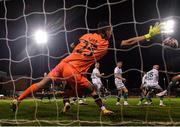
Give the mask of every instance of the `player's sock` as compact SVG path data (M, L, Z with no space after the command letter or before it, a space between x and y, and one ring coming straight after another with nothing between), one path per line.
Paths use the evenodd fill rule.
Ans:
M163 101L163 96L159 97L160 99L160 101Z
M144 96L141 96L140 99L141 103L145 98Z
M102 102L101 97L100 99L98 95L94 95L91 97L93 97L96 103L101 109L102 110L106 109L105 108L105 107Z
M120 102L121 96L121 94L118 90L117 101L118 102Z
M163 100L160 100L160 103L163 103Z
M33 84L25 90L17 99L19 101L21 101L25 98L31 93L33 93L39 90L40 88L36 85L38 84Z
M142 91L140 98L139 103L140 104L141 104L145 98L145 97Z
M160 104L163 104L163 100L160 99Z
M121 95L118 95L117 98L117 102L120 102Z
M124 95L124 101L127 101L128 95L128 93L124 93L123 97Z
M151 96L147 96L147 101L152 102Z
M163 102L163 97L160 97L160 101L159 105L161 106L165 106Z

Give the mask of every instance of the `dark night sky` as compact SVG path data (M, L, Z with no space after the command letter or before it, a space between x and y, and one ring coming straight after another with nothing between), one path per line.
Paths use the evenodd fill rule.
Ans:
M47 21L45 25L45 15L36 13L34 12L43 12L43 0L25 0L25 6L26 4L25 12L28 25L28 29L25 29L25 20L23 17L13 21L9 20L7 21L8 29L8 39L13 39L8 42L11 52L11 59L20 62L11 62L11 73L14 75L24 75L29 76L31 72L30 65L28 59L21 60L27 57L26 48L26 38L24 37L17 39L20 36L25 35L25 30L30 37L36 29L45 26L47 30L52 36L49 37L47 47L43 46L37 45L33 39L29 37L27 40L27 50L31 58L33 72L32 73L34 78L42 76L44 72L48 72L48 60L49 60L51 70L61 59L59 57L67 53L68 53L66 43L65 35L67 34L67 43L77 42L80 36L87 32L87 30L81 28L86 28L85 19L87 18L88 27L92 29L96 28L96 24L100 21L109 21L109 15L108 6L106 5L96 9L87 9L87 17L85 16L86 12L86 8L82 6L72 7L76 5L85 5L87 0L65 0L65 7L68 8L74 7L66 11L66 21L64 22L63 0L45 0L45 11L50 13L46 13ZM133 23L118 25L117 24L125 22L132 22L133 18L132 1L130 0L124 1L126 2L111 5L111 19L112 25L117 25L114 29L114 33L116 46L117 50L122 48L118 45L120 41L135 36L134 25ZM139 69L141 68L141 64L139 52L139 48L138 47L128 52L118 51L116 57L111 49L106 56L100 61L101 65L101 70L107 74L112 74L115 66L115 61L114 57L124 62L124 71L134 68ZM149 25L153 24L158 20L150 20L153 19L157 19L158 15L156 5L157 0L135 0L135 17L137 22L152 21L137 25L138 34L142 35L147 32ZM175 16L176 24L176 32L170 36L172 36L179 40L180 40L179 34L177 30L179 29L180 4L180 0L159 0L158 5L161 16L161 18L166 18L170 16ZM141 48L143 60L143 70L147 71L151 68L153 64L158 64L161 66L161 70L164 70L164 66L162 54L162 47L158 45L147 48ZM5 22L4 18L5 14L4 4L1 0L0 5L0 59L5 58L9 58L10 55L6 41L1 38L6 38ZM7 12L7 19L14 19L23 15L23 0L11 0L6 2ZM180 70L180 65L178 64L180 61L179 51L175 51L170 49L165 49L165 57L168 69L168 71L179 72ZM124 75L127 79L127 86L135 88L139 87L140 83L140 73L135 71L130 71ZM106 0L88 0L88 6L94 8L106 3ZM0 71L4 71L9 73L9 67L10 61L6 60L0 60ZM160 37L157 37L150 42L141 44L146 46L151 44L160 42ZM110 0L110 2L117 2L121 0ZM110 47L113 48L113 42L111 38L111 43ZM51 57L47 57L48 49L48 48ZM160 80L165 76L161 74ZM112 77L108 80L113 81ZM60 9L59 12L55 10ZM64 32L65 27L67 31ZM38 55L35 57L31 56Z

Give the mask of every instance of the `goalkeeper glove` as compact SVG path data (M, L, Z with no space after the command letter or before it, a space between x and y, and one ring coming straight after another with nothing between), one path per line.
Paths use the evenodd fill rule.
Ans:
M153 37L161 33L160 27L161 23L160 25L157 21L157 24L156 22L154 26L150 26L149 31L149 33L145 35L144 36L147 41L148 41Z

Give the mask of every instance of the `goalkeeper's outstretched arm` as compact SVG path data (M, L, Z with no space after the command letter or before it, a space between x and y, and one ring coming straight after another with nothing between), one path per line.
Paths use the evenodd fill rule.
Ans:
M121 46L126 46L133 45L139 42L141 42L145 40L146 40L145 36L137 36L139 37L135 37L125 40L124 39L121 43Z
M146 34L142 36L135 37L125 40L124 39L121 43L121 46L126 46L133 45L139 42L141 42L147 40L148 41L155 36L161 33L160 26L162 24L157 23L153 26L150 26L148 34Z

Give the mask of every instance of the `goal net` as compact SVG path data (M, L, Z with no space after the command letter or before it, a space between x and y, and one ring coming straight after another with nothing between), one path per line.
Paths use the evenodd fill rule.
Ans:
M140 95L140 90L141 80L144 72L151 70L152 66L156 64L160 65L160 75L159 80L161 88L166 89L173 75L177 74L178 71L179 49L165 47L160 43L166 36L157 37L148 42L144 42L128 47L122 48L120 45L122 40L146 34L148 32L149 26L161 21L168 19L173 19L178 21L179 17L175 10L178 6L175 0L171 1L155 0L102 0L97 2L97 0L78 0L76 1L68 0L0 0L0 71L2 71L2 76L0 73L0 95L4 95L9 99L15 98L25 90L29 85L42 79L46 73L50 72L62 59L69 55L72 51L71 45L77 42L80 37L86 33L97 32L97 25L99 21L106 21L111 25L113 30L107 55L100 60L101 72L104 72L106 76L102 80L105 87L110 93L106 101L111 105L110 108L114 108L118 115L108 118L103 116L99 113L96 120L89 115L95 105L90 98L87 102L87 111L80 111L86 109L78 104L72 107L72 114L61 115L61 109L63 108L62 99L53 94L49 103L49 100L40 101L41 95L46 95L48 92L48 87L43 88L43 91L39 91L30 99L25 100L20 109L14 113L7 112L8 116L1 117L0 122L2 124L11 125L12 122L18 125L106 125L135 125L144 124L155 125L159 124L162 125L179 124L178 121L174 122L171 109L172 103L170 98L165 99L167 103L165 119L164 121L151 119L152 115L157 115L150 112L156 110L156 106L143 107L144 113L140 114L140 118L134 118L136 113L134 110L140 110L133 100L134 97L138 98ZM127 109L122 106L116 107L116 88L114 84L114 69L118 61L123 61L123 76L127 79L126 86L129 91L130 99L134 104L130 105ZM57 91L63 89L58 83L52 83L49 88ZM87 77L90 78L92 68L87 72ZM173 36L179 39L177 35L173 34ZM8 106L9 102L5 104ZM171 10L174 14L170 13ZM133 115L129 114L130 111ZM98 110L93 111L97 112Z

